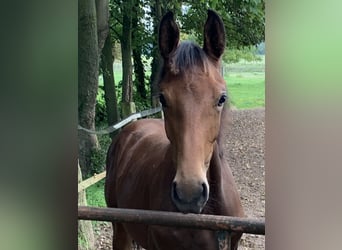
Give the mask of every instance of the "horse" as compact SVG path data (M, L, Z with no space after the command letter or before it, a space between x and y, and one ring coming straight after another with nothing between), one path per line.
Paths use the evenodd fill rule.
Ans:
M158 84L160 92L159 97L165 119L142 119L131 123L122 129L109 147L106 162L105 196L107 207L153 210L188 213L245 217L237 188L230 168L224 158L223 152L222 137L229 115L228 98L225 81L220 73L221 57L225 48L225 30L221 18L213 10L209 10L204 29L204 44L202 48L193 42L179 42L180 33L172 12L165 13L159 25L159 50L163 61ZM189 249L198 250L218 249L218 242L214 231L205 230L113 222L113 250L130 250L132 241L149 250ZM237 249L241 233L232 232L231 249Z

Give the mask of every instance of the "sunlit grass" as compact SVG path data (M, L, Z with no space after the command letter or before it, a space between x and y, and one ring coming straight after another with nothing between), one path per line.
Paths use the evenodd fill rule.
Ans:
M239 72L237 73L232 73L224 77L226 81L229 95L230 95L232 105L239 109L243 109L259 107L265 107L265 76L264 72Z

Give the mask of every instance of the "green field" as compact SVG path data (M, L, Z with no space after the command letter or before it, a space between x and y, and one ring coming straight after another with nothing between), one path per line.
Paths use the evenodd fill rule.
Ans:
M243 109L259 107L265 107L265 76L264 72L240 72L238 73L230 73L224 77L226 82L229 95L231 99L231 105L239 109Z

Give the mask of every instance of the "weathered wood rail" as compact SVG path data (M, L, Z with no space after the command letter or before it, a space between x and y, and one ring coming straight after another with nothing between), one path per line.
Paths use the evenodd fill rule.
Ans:
M205 229L217 231L242 232L250 234L265 235L265 219L255 219L225 216L198 214L185 214L173 212L131 209L111 208L103 208L79 206L78 209L78 219L83 220L87 220L108 221L129 223L142 224L149 224L173 227L182 227L198 229Z
M100 174L95 174L95 175L83 181L78 184L78 192L80 192L84 190L90 186L96 183L106 177L106 171L103 172L99 173Z

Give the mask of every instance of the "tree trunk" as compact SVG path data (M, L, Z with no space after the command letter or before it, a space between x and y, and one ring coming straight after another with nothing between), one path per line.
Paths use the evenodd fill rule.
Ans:
M117 105L117 101L115 85L115 81L113 69L113 62L114 60L112 50L112 43L110 34L108 34L107 38L104 45L102 52L101 61L101 66L103 74L104 84L104 89L106 106L107 116L108 125L112 125L119 121L119 117ZM115 132L110 134L111 138L115 137Z
M159 23L162 17L162 4L160 0L156 0L152 11L154 27L154 31L155 39L153 39L153 46L152 57L153 57L151 65L151 75L150 79L151 93L151 103L152 107L156 107L160 106L158 95L159 95L159 89L157 83L158 73L159 73L162 62L162 60L159 54L158 43L158 41Z
M133 93L132 70L132 59L131 61L132 53L132 12L133 0L127 0L122 3L123 23L121 44L122 58L122 68L123 72L122 89L123 87L122 94L122 111L123 117L127 117L130 114L135 112L134 108L133 97Z
M98 45L99 56L100 55L109 32L109 1L107 0L96 0L96 7L97 25Z
M93 230L91 222L92 221L80 220L78 222L78 239L79 237L78 248L80 250L89 250L94 249L94 243L95 243ZM83 191L79 192L78 195L78 206L87 206L86 195L86 193L84 189ZM79 184L82 180L82 174L81 172L80 165L78 165L78 182Z
M145 86L145 75L144 66L141 57L141 47L136 47L138 48L133 49L133 56L134 66L135 82L137 89L137 91L142 99L146 100L147 96L147 94Z
M139 31L139 23L138 18L139 14L138 11L139 5L135 5L133 9L134 10L134 14L132 20L132 31L133 29L132 37L132 41L134 45L133 48L133 53L134 71L135 79L134 83L137 89L139 96L144 100L148 99L147 98L147 94L145 86L145 75L144 66L142 60L142 41L143 39L141 35L143 31Z
M79 79L78 86L78 121L81 126L85 128L95 130L95 112L96 98L98 86L98 70L99 64L96 16L95 2L90 0L80 0L78 6L79 10L78 43L78 52L79 56L78 61L78 75ZM85 176L91 172L91 156L99 147L97 137L96 135L87 133L83 131L79 131L79 159L82 170L82 174Z

